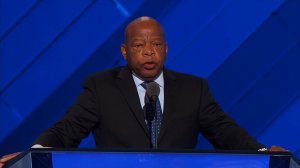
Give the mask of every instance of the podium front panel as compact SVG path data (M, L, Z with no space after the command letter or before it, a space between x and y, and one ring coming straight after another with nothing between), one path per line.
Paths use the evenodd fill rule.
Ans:
M18 168L16 167L33 168L63 168L67 167L78 168L98 168L102 167L111 168L119 168L117 167L128 168L140 167L147 168L172 168L176 167L193 168L212 168L216 167L229 168L254 168L252 167L261 168L272 168L270 167L282 168L293 167L300 168L298 164L292 159L292 155L289 153L247 153L219 152L213 151L209 152L193 151L195 152L153 151L110 151L88 150L70 150L66 151L60 150L36 150L30 151L15 159L15 161L8 164L7 167Z
M251 168L256 167L265 168L269 168L269 163L270 157L265 155L259 155L261 156L253 155L221 154L210 154L188 153L135 153L117 152L109 153L111 152L97 153L68 153L66 158L66 153L62 152L52 152L53 167L57 168L70 167L74 168L91 167L118 167L131 168L136 167L151 168L155 167L156 168L162 167L167 168L181 167L192 168L196 168L203 167L201 168L222 167L235 168L243 166L243 168Z

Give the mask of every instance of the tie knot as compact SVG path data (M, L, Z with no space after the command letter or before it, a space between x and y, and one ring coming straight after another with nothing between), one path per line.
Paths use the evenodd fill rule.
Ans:
M146 91L148 87L149 82L150 83L154 81L144 81L141 85Z

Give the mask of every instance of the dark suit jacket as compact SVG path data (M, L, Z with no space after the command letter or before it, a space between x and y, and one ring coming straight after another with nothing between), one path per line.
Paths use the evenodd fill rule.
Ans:
M35 143L45 146L58 147L75 147L79 145L80 141L88 135L92 130L97 147L114 148L135 148L146 149L150 147L150 143L146 124L138 96L137 90L130 71L128 67L118 67L110 70L98 73L88 78L84 86L84 90L73 107L68 112L65 117L58 122L51 128L42 134ZM256 150L264 146L255 141L226 114L221 109L215 101L208 88L206 81L200 78L164 69L164 111L161 132L158 138L158 148L173 149L194 148L197 142L198 133L201 132L218 149L245 149Z

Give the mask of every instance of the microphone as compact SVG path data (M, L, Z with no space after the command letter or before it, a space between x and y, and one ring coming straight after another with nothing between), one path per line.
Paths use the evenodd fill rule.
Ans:
M150 99L150 100L155 102L160 92L160 90L159 85L155 82L151 82L147 84L149 85L148 86L146 92L146 93Z
M156 107L155 103L158 96L160 92L160 90L159 85L155 82L151 82L147 84L147 88L146 92L147 96L149 99L149 104L146 104L146 119L148 122L149 123L153 120L155 115L156 115Z

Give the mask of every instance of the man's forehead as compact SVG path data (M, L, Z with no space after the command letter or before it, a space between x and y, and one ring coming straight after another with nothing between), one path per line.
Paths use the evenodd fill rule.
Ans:
M132 36L164 36L164 32L163 31L160 27L156 26L148 26L142 25L144 26L138 26L132 27L132 28L128 30L127 35Z
M143 23L139 24L136 24L129 27L128 26L127 32L130 33L148 33L146 32L151 33L163 33L163 30L160 25L148 23L143 24Z
M161 36L150 36L148 37L133 37L129 39L129 40L133 42L136 41L143 41L147 40L156 41L154 40L164 41L164 38Z
M145 30L141 30L143 31L139 31L133 32L128 34L128 40L134 41L135 40L143 40L147 39L156 40L164 40L164 36L163 32L159 31Z
M145 28L147 29L141 29L134 31L129 32L130 35L133 36L148 36L159 37L163 36L163 32L159 30L149 29Z

